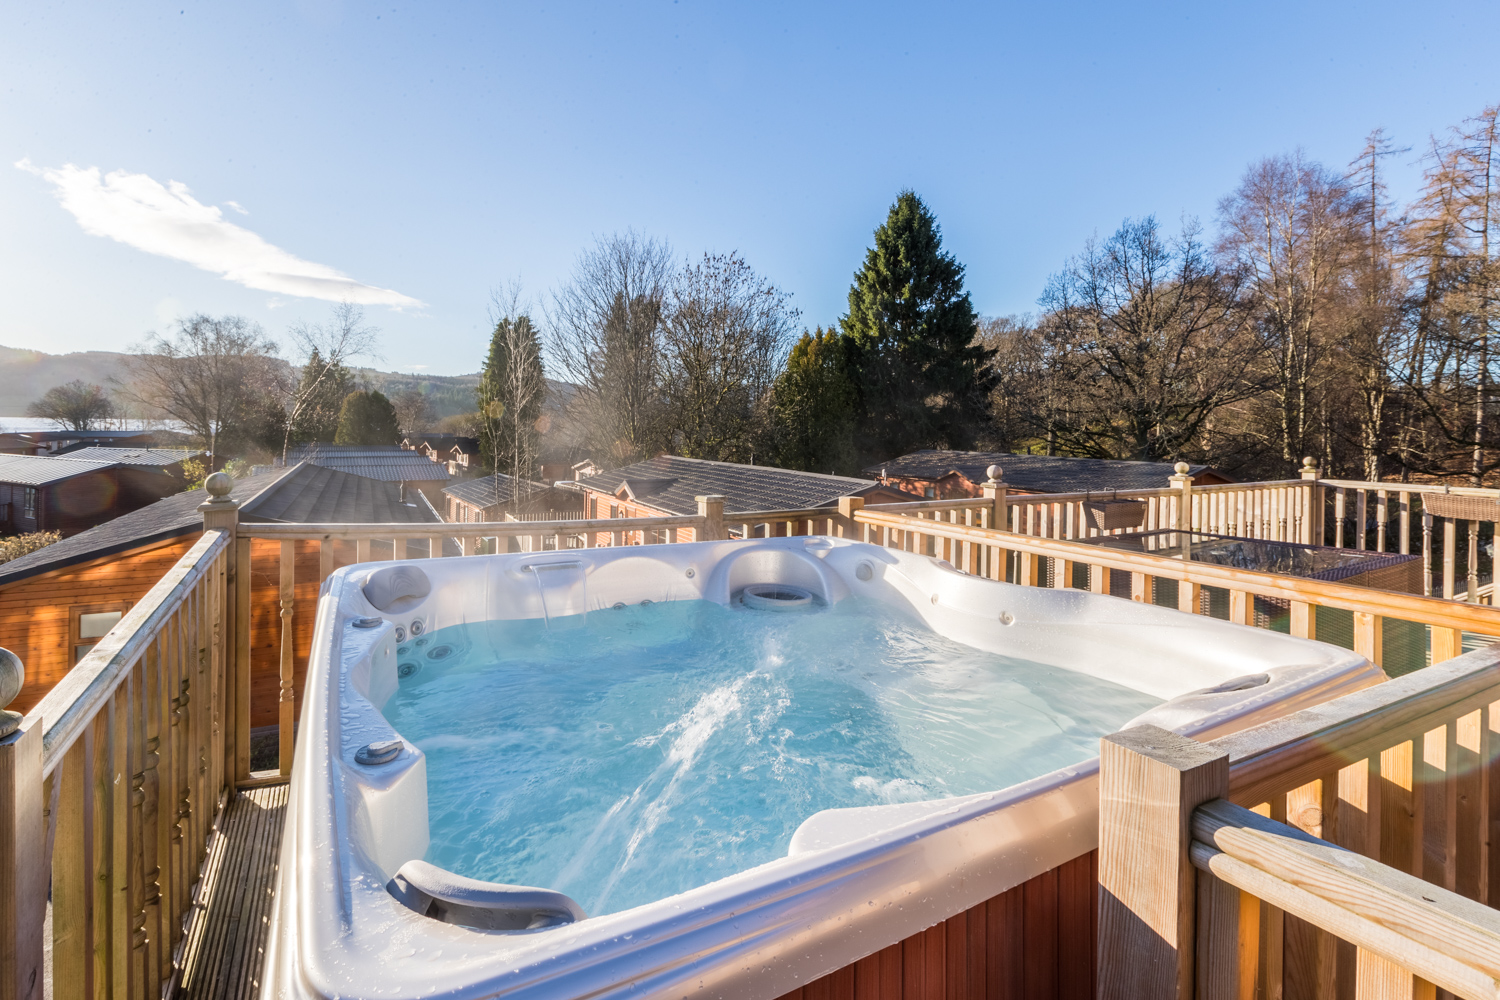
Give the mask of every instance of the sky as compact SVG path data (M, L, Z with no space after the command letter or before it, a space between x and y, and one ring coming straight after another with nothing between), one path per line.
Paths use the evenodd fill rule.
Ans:
M836 322L873 233L901 189L913 188L935 213L982 315L1032 312L1047 279L1092 236L1151 213L1173 228L1186 216L1212 226L1217 203L1257 158L1296 151L1342 170L1377 125L1413 151L1388 161L1393 196L1405 200L1418 188L1427 139L1500 99L1492 41L1500 30L1500 5L1491 0L1432 3L762 3L734 5L662 0L622 4L369 4L324 0L246 4L10 2L0 6L0 345L49 351L125 350L193 313L244 315L284 342L289 325L324 320L333 301L357 301L381 334L377 368L435 374L475 372L485 352L491 294L517 281L538 315L593 241L627 228L668 242L681 258L733 250L789 294L806 327Z

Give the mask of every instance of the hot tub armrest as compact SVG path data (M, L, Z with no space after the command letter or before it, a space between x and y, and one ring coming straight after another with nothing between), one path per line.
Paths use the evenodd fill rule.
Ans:
M402 865L387 887L392 896L415 912L444 922L482 929L503 930L530 930L571 923L587 917L578 904L565 894L551 890L493 883L467 878L420 860L411 860Z

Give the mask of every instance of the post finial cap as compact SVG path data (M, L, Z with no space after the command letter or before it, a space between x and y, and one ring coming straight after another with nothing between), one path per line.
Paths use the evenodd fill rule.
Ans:
M207 477L203 486L215 501L220 501L227 497L232 492L234 481L232 477L222 471L213 473Z
M1000 482L1003 471L1002 468L998 465L990 465L986 470L990 482Z
M20 713L6 710L3 708L18 696L24 684L24 666L19 657L8 649L0 648L0 738L6 737L18 729L23 718Z
M1311 469L1316 467L1315 459L1311 456L1305 456L1302 460L1302 464L1304 468Z
M1186 461L1178 461L1174 466L1175 473L1180 476L1186 476L1189 472L1191 467Z

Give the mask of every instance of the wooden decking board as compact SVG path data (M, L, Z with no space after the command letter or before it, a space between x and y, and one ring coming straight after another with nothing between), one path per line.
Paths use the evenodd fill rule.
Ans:
M286 784L241 790L219 817L203 876L203 888L194 911L185 946L177 996L186 1000L251 1000L258 996L287 801Z

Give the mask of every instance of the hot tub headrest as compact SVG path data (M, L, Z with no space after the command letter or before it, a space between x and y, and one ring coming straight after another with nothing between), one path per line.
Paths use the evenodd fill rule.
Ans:
M431 593L431 584L425 572L416 566L388 566L375 571L367 578L362 588L365 598L378 610L385 613L401 613L415 607Z

